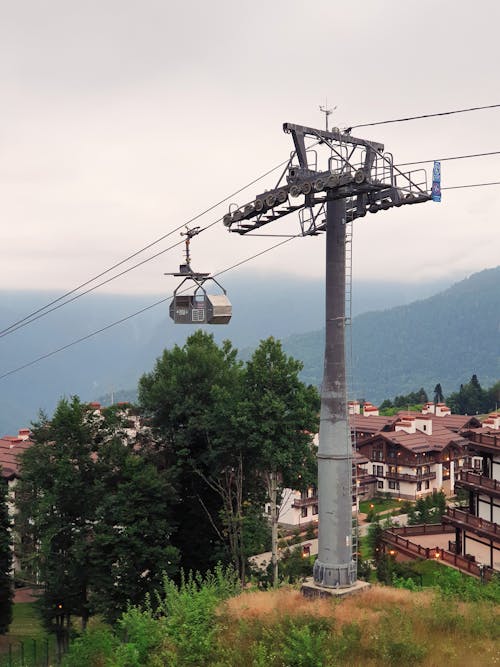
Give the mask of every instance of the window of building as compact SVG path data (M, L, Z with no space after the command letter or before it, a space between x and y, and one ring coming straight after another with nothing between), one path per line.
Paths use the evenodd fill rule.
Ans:
M377 484L377 489L382 489L384 488L384 484L383 481L378 481Z
M313 516L318 514L318 505L316 504L312 506L312 514Z
M373 475L378 477L382 477L383 475L383 466L379 465L373 465Z
M308 507L306 506L301 508L301 517L304 518L308 516Z
M430 482L431 481L427 480L425 482L425 488L426 490L430 488Z
M422 483L421 482L417 482L417 492L421 491L422 487Z
M399 482L391 481L389 481L388 485L390 490L398 490L400 489L400 485Z

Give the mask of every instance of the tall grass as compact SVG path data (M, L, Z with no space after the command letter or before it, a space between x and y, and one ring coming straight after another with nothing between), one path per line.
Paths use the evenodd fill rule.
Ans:
M65 663L68 667L101 666L110 667L245 667L375 667L382 665L426 667L447 664L457 667L486 667L500 663L500 613L498 605L488 600L463 602L431 590L415 592L383 586L374 586L362 594L341 599L307 599L291 587L268 591L238 591L237 579L220 571L205 578L188 577L179 587L166 580L162 594L143 609L131 608L120 621L120 631L114 635L95 635L93 648L91 635L82 638L78 646L80 661L73 659L70 651Z

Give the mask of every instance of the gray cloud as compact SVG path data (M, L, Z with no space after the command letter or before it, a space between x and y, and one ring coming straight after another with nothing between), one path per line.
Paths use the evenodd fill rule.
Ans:
M317 106L326 100L338 106L333 122L341 125L498 102L498 3L487 1L477 3L474 12L462 9L455 3L376 1L353 5L327 0L313 3L277 0L271 3L129 1L78 2L30 0L2 7L0 75L3 97L2 124L0 128L0 212L4 230L2 287L67 289L153 240L287 157L293 146L280 129L284 120L314 125L324 123ZM498 264L500 187L444 192L443 204L408 207L366 218L356 226L354 270L358 277L399 278L411 281L466 273ZM500 112L492 110L440 119L362 129L364 136L383 142L399 162L499 149ZM192 244L197 261L213 271L270 245L272 240L235 238L219 226ZM295 241L255 262L255 271L292 271L305 275L322 274L323 241L319 238ZM443 185L500 180L500 158L451 162L443 164ZM168 282L161 273L180 262L180 253L173 252L107 289L158 293ZM292 219L268 232L298 231L298 224ZM200 222L205 225L224 213L223 206ZM250 199L261 187L256 185L246 195Z

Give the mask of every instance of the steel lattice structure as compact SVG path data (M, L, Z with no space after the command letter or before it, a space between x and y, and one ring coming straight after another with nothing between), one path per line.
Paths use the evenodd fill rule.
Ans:
M356 583L356 556L353 551L352 530L352 448L348 421L345 358L345 324L346 223L370 213L431 200L424 169L405 172L395 167L392 154L385 152L383 144L354 137L335 128L329 131L285 123L282 129L293 136L294 150L275 187L257 196L253 201L241 206L232 205L223 222L232 232L245 235L294 212L298 212L302 236L326 233L326 337L323 381L321 391L321 407L318 458L319 530L318 558L314 567L314 581L318 586L348 588ZM320 151L324 157L323 169L318 167L318 155ZM314 139L313 145L306 148L306 139Z

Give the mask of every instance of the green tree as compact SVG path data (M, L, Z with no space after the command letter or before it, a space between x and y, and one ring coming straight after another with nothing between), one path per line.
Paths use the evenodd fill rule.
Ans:
M97 609L112 621L125 610L129 601L139 602L160 583L163 572L176 573L177 552L170 544L172 525L170 503L173 493L166 476L160 474L146 459L136 440L128 441L122 414L113 408L99 413L76 398L60 401L51 420L43 416L33 430L34 444L22 456L21 479L16 492L18 508L17 523L21 538L21 560L43 586L39 607L45 627L56 635L59 648L64 650L67 645L74 617L79 617L84 628L90 615Z
M444 402L444 396L442 388L440 383L437 383L434 389L434 402L435 404Z
M278 582L278 559L277 555L278 525L281 493L285 487L297 489L305 488L316 481L316 469L311 434L317 432L318 424L319 396L315 387L304 385L298 378L302 363L288 356L283 352L280 342L271 337L261 342L247 364L244 378L245 398L240 409L250 447L255 453L256 470L264 485L270 506L273 582Z
M166 350L157 361L153 371L144 375L139 382L139 401L153 428L154 443L150 450L151 458L163 470L174 474L173 481L177 496L177 508L182 517L172 541L181 554L181 564L184 569L204 571L219 560L239 560L241 529L241 508L244 500L247 468L242 447L234 432L234 420L237 413L239 378L242 364L236 360L236 352L227 340L220 348L214 343L213 336L199 330L187 338L184 346Z
M109 621L114 623L129 604L140 604L161 585L164 574L170 577L177 573L179 556L177 549L170 545L174 522L171 515L174 502L174 490L163 475L139 453L130 448L120 437L115 437L100 446L96 467L96 485L97 497L94 528L90 548L90 556L92 571L92 606Z
M486 411L493 411L493 410L497 411L500 405L500 380L487 390L487 406Z
M13 589L12 570L12 543L11 524L7 500L8 496L8 484L6 479L1 476L1 469L0 472L0 634L5 634L8 630L12 620Z
M92 537L96 504L95 481L94 442L98 419L76 397L60 402L50 423L43 415L33 429L34 444L22 455L21 478L17 492L20 528L31 531L31 539L24 542L35 546L35 552L26 556L33 558L38 577L44 586L39 605L43 621L48 630L55 633L60 647L65 648L68 642L72 616L81 617L84 628L90 614L88 595L91 566L88 546Z
M494 409L495 405L489 390L483 390L475 373L467 384L461 384L459 391L451 394L447 400L449 406L453 413L473 415L484 413Z
M410 392L405 395L399 395L395 396L394 400L387 399L380 405L380 409L387 411L393 408L415 408L416 406L420 407L429 400L425 389L421 387L418 391Z

